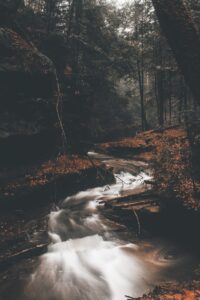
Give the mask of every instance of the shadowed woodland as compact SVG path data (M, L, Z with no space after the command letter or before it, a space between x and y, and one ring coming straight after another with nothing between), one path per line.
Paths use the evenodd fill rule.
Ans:
M200 270L198 229L200 225L200 118L200 0L117 0L0 0L0 209L0 266L1 270L0 289L0 299L7 300L49 300L79 300L82 294L84 300L155 299L195 300L200 298ZM98 258L102 257L102 249L108 249L107 242L114 243L123 248L132 243L141 248L142 264L153 271L149 278L144 277L145 283L134 283L137 288L128 288L128 276L119 277L120 283L124 282L124 290L96 265L88 267L89 280L76 274L79 264L75 272L69 261L63 274L67 275L69 264L71 277L56 277L60 266L57 259L52 266L48 256L50 252L62 254L51 245L70 242L75 255L79 256L83 247L89 257L97 246ZM154 246L156 250L161 239L165 246L175 242L177 247L191 258L180 267L175 260L175 251L168 252L152 266L155 256L146 263ZM54 281L48 282L45 272L50 266L55 272ZM101 238L91 242L90 250L84 239L96 235ZM78 293L82 280L89 292ZM80 261L84 260L84 268L92 263L85 260L86 254L82 254ZM115 232L116 240L100 231ZM60 283L73 281L69 288ZM66 246L67 258L72 254ZM143 272L135 267L132 272ZM36 279L29 279L33 272ZM134 259L140 255L134 252ZM81 248L75 249L80 242ZM154 280L152 274L159 277ZM92 208L89 201L94 201ZM116 292L112 288L116 284Z

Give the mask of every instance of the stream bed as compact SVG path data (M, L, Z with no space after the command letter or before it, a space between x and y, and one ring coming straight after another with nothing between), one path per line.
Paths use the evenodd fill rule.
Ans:
M105 208L104 203L110 199L133 194L136 190L140 192L148 190L145 181L152 179L151 171L146 163L138 161L118 159L90 152L91 157L102 161L113 168L116 180L115 184L89 189L68 197L60 202L51 212L48 218L48 232L50 243L47 252L38 259L26 260L13 266L13 272L17 272L22 269L26 269L26 274L24 278L19 277L6 287L4 293L0 296L0 300L103 300L122 300L131 297L138 297L151 291L155 286L167 281L181 280L187 277L190 270L195 262L191 255L183 251L182 247L163 238L153 237L138 237L138 230L131 230L124 225L111 219L106 218L104 212ZM37 239L37 233L32 238Z

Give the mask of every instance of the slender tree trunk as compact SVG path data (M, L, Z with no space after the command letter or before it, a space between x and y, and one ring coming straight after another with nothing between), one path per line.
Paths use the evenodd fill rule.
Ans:
M138 76L139 88L140 94L141 110L141 119L142 127L142 131L145 131L146 129L146 116L144 102L144 72L142 68L142 66L140 66L140 63L138 58L137 61L137 66Z
M46 3L47 19L47 25L46 30L48 35L50 31L53 30L54 17L55 9L56 2L53 0L48 0Z
M141 117L142 131L145 131L147 128L146 114L145 107L145 103L144 94L145 96L144 89L144 27L144 17L145 11L144 13L144 8L143 6L142 17L142 23L140 28L141 34L139 37L138 22L138 20L136 20L136 35L137 39L140 39L141 45L139 50L139 54L137 54L137 65L138 79L140 95L141 111ZM141 49L141 54L140 52Z
M70 1L69 6L70 7L69 16L68 26L67 33L67 42L69 42L69 40L71 33L72 25L72 21L74 13L75 7L75 0L71 0L73 1Z
M169 74L169 79L168 77L169 83L168 82L169 94L169 122L171 126L172 118L172 85L171 74Z
M158 97L159 109L159 113L158 120L159 126L163 127L164 125L164 95L163 78L163 74L162 70L159 70L158 73L157 77L158 79L157 88L158 86Z
M156 103L157 113L157 119L158 121L159 111L159 106L158 91L158 86L157 81L158 83L157 76L157 70L154 75L154 90Z
M184 121L187 126L188 123L188 88L186 84L184 86Z
M159 126L163 127L164 125L164 87L163 68L163 59L161 42L160 39L157 43L156 48L156 68L157 66L156 73L156 77L157 97L158 115L158 122Z
M83 7L81 6L83 5L82 0L73 0L72 6L73 4L74 8L74 29L75 37L73 47L73 51L74 53L72 63L73 74L72 75L72 90L74 95L77 95L78 91L79 70L80 50L80 39L81 29L82 11ZM73 21L72 19L71 22Z

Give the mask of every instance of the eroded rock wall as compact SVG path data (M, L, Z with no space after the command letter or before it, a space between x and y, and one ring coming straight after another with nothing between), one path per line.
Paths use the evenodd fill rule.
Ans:
M30 161L41 157L55 145L55 101L54 96L56 88L55 82L55 69L51 60L40 52L30 41L13 29L13 26L9 26L9 20L13 18L18 8L21 4L21 1L0 1L0 13L1 19L0 26L0 163L5 165Z

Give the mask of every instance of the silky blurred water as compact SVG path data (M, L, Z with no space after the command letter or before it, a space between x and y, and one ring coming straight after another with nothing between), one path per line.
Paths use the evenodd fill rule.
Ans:
M146 188L145 180L151 180L151 175L145 164L136 162L135 163L122 160L113 160L104 157L105 162L115 168L116 183L109 186L95 188L80 192L75 195L66 198L56 210L51 212L49 219L49 235L51 242L47 253L40 258L40 264L36 270L31 276L30 282L26 288L25 293L28 300L124 300L126 295L134 297L140 296L144 293L150 291L161 279L165 279L166 271L173 272L173 268L182 263L183 259L179 257L173 257L166 259L167 255L160 255L163 245L157 242L157 245L149 243L133 243L122 237L123 233L119 235L117 230L123 228L121 225L108 220L101 214L102 208L102 200L112 199L126 193L130 193L136 189L141 188ZM95 152L90 154L95 156ZM128 230L124 228L124 232Z

